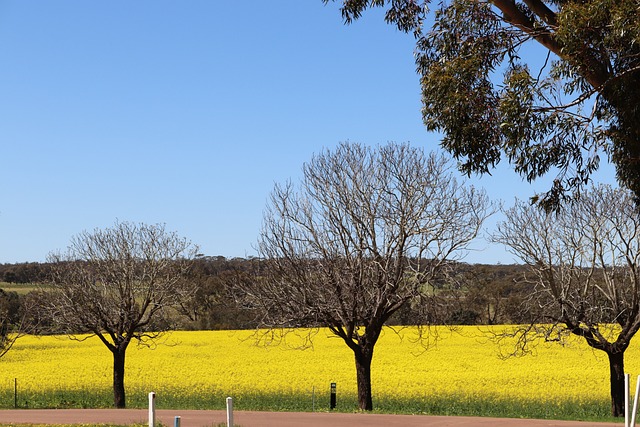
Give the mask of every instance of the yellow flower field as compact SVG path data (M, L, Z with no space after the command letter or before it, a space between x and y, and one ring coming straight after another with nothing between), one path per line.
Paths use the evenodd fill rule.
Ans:
M356 387L353 355L342 341L321 329L313 341L313 348L305 350L290 349L283 346L256 346L252 331L221 331L175 332L165 336L160 344L151 348L132 345L127 352L125 384L130 406L143 406L149 390L156 392L158 405L190 407L221 407L224 396L234 396L241 408L243 404L254 409L283 409L312 410L314 395L318 406L325 406L331 382L337 382L338 402L354 402ZM442 327L437 345L425 351L415 340L416 330L409 328L399 330L385 329L375 351L372 369L374 405L393 411L398 402L412 402L411 411L421 411L421 405L443 399L449 402L474 402L486 405L492 402L522 402L525 406L533 402L550 407L566 404L592 406L595 402L608 412L608 363L605 355L594 352L576 339L567 348L552 344L540 346L536 355L503 360L498 357L496 345L482 337L477 327L463 327L456 333ZM11 407L14 403L14 380L17 379L19 406L47 406L82 405L78 396L100 395L100 405L109 406L111 393L111 354L95 336L79 343L64 337L40 337L29 336L20 339L0 361L0 407ZM632 345L626 353L626 371L637 375L640 371L640 349ZM292 337L290 343L293 347L301 342ZM298 399L298 403L292 406L289 402ZM384 401L395 402L385 407Z

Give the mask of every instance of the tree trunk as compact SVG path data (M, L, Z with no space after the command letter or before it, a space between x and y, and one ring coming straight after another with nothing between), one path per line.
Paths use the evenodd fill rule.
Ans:
M369 411L373 410L371 380L371 364L373 353L373 349L369 349L360 347L355 353L355 358L357 378L357 384L359 409Z
M116 408L125 408L126 404L124 383L125 365L125 357L126 347L122 348L117 347L113 352L113 357L114 361L113 366L113 381L114 403Z
M624 366L624 352L607 352L609 360L610 374L610 383L612 412L612 416L617 417L621 417L625 415L625 389Z

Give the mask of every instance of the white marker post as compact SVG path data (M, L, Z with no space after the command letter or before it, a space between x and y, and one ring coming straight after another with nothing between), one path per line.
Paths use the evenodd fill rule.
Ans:
M227 397L226 401L227 411L227 427L232 427L234 426L233 415L233 400L231 397Z
M624 378L624 384L625 390L624 388L625 396L625 401L624 406L625 404L624 410L625 414L625 427L630 427L629 407L629 403L630 399L629 400L630 388L630 375L625 373Z
M150 392L148 396L149 398L149 424L148 422L149 427L155 427L155 394L154 392Z
M634 401L633 408L631 416L630 427L634 427L636 423L636 417L638 405L638 401L640 392L640 376L638 376L636 384L636 389L634 397Z

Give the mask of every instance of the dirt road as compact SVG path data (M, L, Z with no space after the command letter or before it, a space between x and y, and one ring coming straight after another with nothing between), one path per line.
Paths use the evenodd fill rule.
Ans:
M234 411L234 424L243 427L393 427L539 427L619 427L624 424L608 423L596 423L569 421L532 420L488 418L405 415L369 414L271 412ZM148 422L148 410L130 410L98 409L42 410L0 410L0 424L21 423L85 424L113 422L117 423ZM226 413L221 411L171 410L157 410L156 420L169 427L174 425L176 415L180 417L180 427L211 427L226 422Z

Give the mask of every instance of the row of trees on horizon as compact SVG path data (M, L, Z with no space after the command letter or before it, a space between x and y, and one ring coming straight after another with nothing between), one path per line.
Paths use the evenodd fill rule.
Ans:
M448 291L450 308L446 310L447 316L436 322L445 325L497 325L522 323L527 321L520 307L530 285L519 281L527 269L522 265L491 265L454 262L451 266L451 275L457 284ZM197 284L197 297L193 299L189 316L178 317L172 326L177 330L226 330L253 329L260 326L255 311L244 307L234 298L232 286L233 278L250 272L257 259L229 258L221 256L201 256L194 260L188 278ZM47 263L30 262L0 264L0 313L7 313L10 323L15 325L22 319L21 305L29 306L28 300L35 294L49 288L51 264ZM419 324L418 313L407 306L389 320L388 325L410 325ZM47 329L40 325L40 333L49 334L59 332L53 327Z
M469 265L459 259L479 233L483 223L496 209L484 192L456 180L450 161L405 144L390 143L376 148L346 142L333 150L324 150L304 165L301 182L276 184L264 213L263 227L258 239L259 257L246 259L201 256L197 246L160 224L117 222L110 228L85 231L73 236L66 251L51 253L46 264L0 265L0 275L12 283L21 276L35 278L41 285L24 295L3 291L0 295L3 353L21 333L96 334L113 355L115 407L125 407L124 371L126 350L132 341L152 342L162 332L173 329L254 328L281 329L326 327L354 352L359 406L365 410L372 410L371 367L375 346L384 325L440 325L509 323L515 325L494 339L517 338L513 354L528 353L539 340L562 341L572 333L609 357L613 414L624 412L624 353L640 325L640 222L631 192L606 186L594 186L560 210L548 212L522 200L506 210L491 240L507 245L524 264L507 266Z

